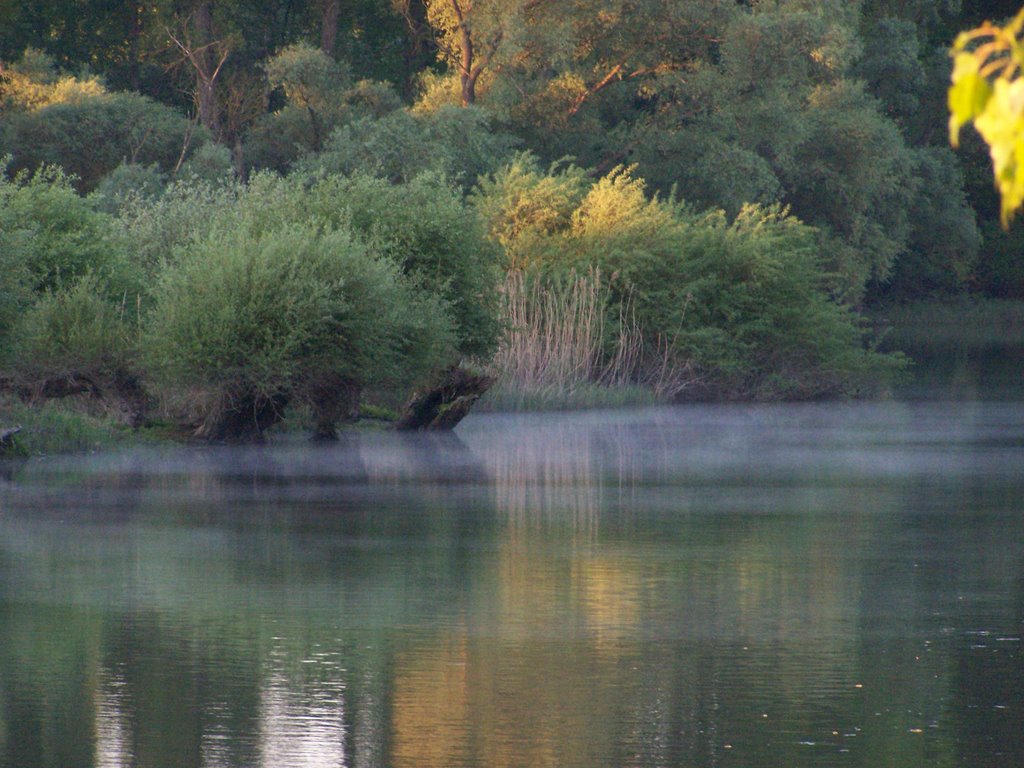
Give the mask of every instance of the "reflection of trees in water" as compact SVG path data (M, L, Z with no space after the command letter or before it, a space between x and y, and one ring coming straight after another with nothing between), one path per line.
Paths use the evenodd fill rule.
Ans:
M1024 541L1024 520L1019 496L1012 500L997 495L997 502L1004 515L998 522L968 519L976 531L966 541L969 546L966 555L954 574L961 596L961 614L951 638L953 660L950 671L953 695L948 707L956 726L955 739L956 753L962 764L970 763L981 768L1024 765L1024 731L1021 708L1024 703L1024 551L1019 544ZM1013 599L1006 602L986 588L993 583L1011 585ZM1016 542L1016 546L1007 546L1007 542Z
M343 660L336 651L316 647L295 666L295 660L280 652L272 652L261 673L259 725L258 729L259 765L293 768L340 766L346 765L345 689Z
M108 669L101 665L97 671L97 684L93 700L95 727L95 768L118 768L131 765L133 752L131 723L128 716L131 710L124 693L126 682L118 673L116 669Z
M0 582L18 598L4 597L0 626L0 764L83 764L70 745L99 734L98 755L131 755L136 765L248 766L329 763L364 765L781 765L838 764L945 765L1004 749L1007 766L1022 762L1014 712L993 709L1001 698L1022 699L1019 650L961 631L1020 628L1024 605L991 614L993 585L1021 584L1023 531L1012 487L990 483L936 489L934 482L846 485L827 479L767 485L735 478L665 482L669 470L644 464L631 431L553 430L532 443L513 433L487 444L467 440L494 486L459 480L462 447L417 443L415 461L358 449L384 501L352 495L355 485L334 486L327 495L280 495L271 484L250 495L227 495L198 511L189 497L161 517L165 497L139 494L135 525L73 525L49 516L0 516ZM293 490L295 470L279 459L276 470ZM420 484L435 458L446 470ZM457 510L444 500L467 488ZM963 515L930 514L951 504ZM59 606L47 615L32 600Z
M91 457L59 458L46 463L28 464L18 477L23 486L53 499L101 491L93 501L102 503L126 492L169 497L176 495L206 503L268 500L293 502L320 501L343 495L350 489L371 485L380 487L399 484L444 485L483 481L483 470L466 446L454 434L408 434L382 433L344 433L337 443L312 445L305 442L256 447L222 446L144 450Z
M596 541L601 515L608 505L617 504L628 515L630 495L644 472L642 454L636 443L636 436L623 424L600 425L555 418L550 423L525 428L512 425L507 431L498 424L484 435L474 435L473 446L493 485L498 512L506 518L511 535L528 535L545 529L571 531L574 543L582 545Z

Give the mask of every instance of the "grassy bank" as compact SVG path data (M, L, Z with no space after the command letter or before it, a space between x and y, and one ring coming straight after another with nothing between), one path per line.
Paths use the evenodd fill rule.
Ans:
M960 344L979 346L991 346L1009 344L1024 344L1024 301L962 297L946 301L926 301L882 308L872 313L874 322L889 329L885 341L886 347L897 348L929 345L946 346Z
M115 420L82 412L68 401L54 400L35 406L26 405L16 399L0 398L0 427L21 427L21 431L13 437L11 446L0 454L2 458L28 457L64 453L79 453L110 449L156 438L147 433L142 433L118 424Z
M650 405L667 401L649 388L636 385L607 385L584 383L567 388L553 386L525 389L499 384L482 397L474 410L482 412L581 410L601 408L621 408Z

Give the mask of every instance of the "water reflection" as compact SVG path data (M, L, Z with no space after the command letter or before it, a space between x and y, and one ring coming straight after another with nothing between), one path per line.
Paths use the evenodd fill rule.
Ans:
M997 402L659 409L628 413L469 419L455 441L361 434L328 451L287 444L255 451L167 451L25 465L0 496L0 766L514 766L1023 765L1024 635L1024 409Z

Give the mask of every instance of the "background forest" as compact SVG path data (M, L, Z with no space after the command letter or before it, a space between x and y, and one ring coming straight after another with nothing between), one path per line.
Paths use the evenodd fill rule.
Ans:
M865 392L902 366L900 358L875 352L859 313L882 304L968 294L1024 299L1021 226L1002 231L987 149L971 131L953 153L945 130L950 42L958 30L1016 12L1018 3L933 0L310 0L194 2L0 1L0 269L0 325L7 387L32 400L87 386L130 400L156 399L208 436L224 437L224 412L250 414L259 432L291 403L306 403L327 435L372 392L425 381L462 359L493 367L505 392L634 389L662 398L768 399L832 396Z

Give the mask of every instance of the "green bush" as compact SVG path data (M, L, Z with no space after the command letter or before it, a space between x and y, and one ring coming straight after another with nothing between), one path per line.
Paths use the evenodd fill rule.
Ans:
M235 170L231 151L223 145L210 142L201 145L193 151L182 165L175 177L183 182L194 184L198 182L204 182L215 185L229 184L234 178Z
M6 118L8 140L13 153L11 170L34 169L46 164L58 164L75 177L79 191L92 191L101 179L125 161L145 165L157 164L164 172L175 167L191 128L187 118L173 109L134 93L100 93L79 100L54 103L30 111L10 113Z
M779 201L782 195L781 185L769 163L755 152L723 139L716 125L714 130L701 130L653 132L651 140L643 143L630 157L644 170L645 178L654 188L670 190L675 186L689 202L701 208L724 209L729 216L735 216L747 203L770 204Z
M117 251L124 253L137 271L144 276L147 284L151 285L165 265L175 262L184 248L207 233L215 218L235 206L244 188L226 176L215 182L205 181L194 177L172 182L157 199L131 195L122 201L117 218L111 222L111 237Z
M10 180L2 172L3 162L0 162L0 252L13 269L27 276L29 289L38 293L53 290L91 271L111 279L115 274L119 276L114 289L126 287L118 284L127 278L120 254L110 240L111 218L94 209L92 202L82 198L73 189L71 177L56 167L43 167L33 174L20 173Z
M296 167L302 171L349 175L363 173L387 179L395 183L406 182L425 172L436 172L467 189L482 175L493 172L509 159L516 141L510 135L494 130L490 117L480 108L443 107L435 112L419 113L399 109L381 117L369 116L353 121L335 130L326 142L322 152L305 157Z
M116 215L130 198L141 198L145 200L155 200L162 194L167 182L166 175L162 173L156 165L144 166L132 163L123 163L101 179L92 196L95 207L99 210Z
M211 409L260 410L270 403L278 407L304 392L308 383L325 376L362 385L399 381L414 382L447 359L452 336L441 301L420 291L389 262L378 258L349 231L296 223L259 232L227 216L213 226L208 236L195 242L179 261L167 268L156 290L154 309L148 317L143 342L147 366L157 387L165 394L206 392Z
M235 224L266 232L295 221L311 222L321 228L350 228L377 254L387 259L425 291L439 297L448 308L458 335L457 353L464 355L487 355L497 341L497 287L500 276L497 250L486 240L478 220L459 193L440 176L425 173L402 185L363 175L304 178L294 174L284 180L271 174L258 174L239 197L232 214Z
M95 378L124 370L128 364L133 346L131 327L124 322L125 310L112 304L104 294L104 287L95 277L88 275L71 285L45 294L28 310L24 313L14 327L8 357L9 367L20 381L29 385L50 379L74 375Z
M4 347L7 334L11 326L32 300L31 277L26 262L19 251L5 246L11 241L9 235L0 229L0 291L0 350Z
M329 204L336 198L341 200L352 227L365 238L373 250L388 259L425 290L440 297L450 308L457 335L459 353L470 356L490 354L496 344L499 331L497 319L498 282L500 278L497 250L486 240L478 219L464 201L460 193L438 175L424 174L405 184L396 185L364 176L328 179L311 190L311 205Z

